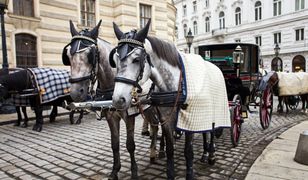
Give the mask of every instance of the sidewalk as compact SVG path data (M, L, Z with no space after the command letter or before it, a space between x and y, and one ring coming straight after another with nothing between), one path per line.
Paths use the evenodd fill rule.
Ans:
M246 180L261 180L288 179L292 180L297 179L308 179L308 166L300 164L294 161L295 154L300 134L305 130L308 130L308 121L305 121L289 129L282 134L273 141L265 148L263 152L254 163L250 169L246 177Z

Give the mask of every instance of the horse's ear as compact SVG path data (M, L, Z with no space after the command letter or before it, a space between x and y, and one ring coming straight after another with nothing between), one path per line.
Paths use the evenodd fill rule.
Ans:
M151 19L149 19L145 27L138 32L135 39L141 42L144 42L145 38L146 38L150 27L151 21Z
M98 24L97 23L96 27L93 28L90 33L92 38L95 39L98 37L99 29L99 28L101 24L102 20L100 20Z
M72 37L76 35L78 35L78 31L76 30L72 21L72 20L69 21L70 25L70 30Z
M113 22L113 24L114 32L118 40L120 40L123 35L123 32L118 28L120 27L116 26L118 25Z

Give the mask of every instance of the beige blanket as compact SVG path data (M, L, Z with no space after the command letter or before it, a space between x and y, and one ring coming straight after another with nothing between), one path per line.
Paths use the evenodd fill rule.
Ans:
M228 104L227 94L225 85L225 81L222 73L219 68L215 65L209 62L203 60L201 56L197 55L189 54L182 54L182 59L184 63L186 76L187 90L187 97L186 102L188 106L186 110L180 110L177 123L177 128L185 131L198 132L203 132L212 129L212 124L214 121L216 127L231 127L230 114Z
M308 73L304 72L291 73L281 72L277 72L279 80L278 86L279 88L279 95L282 96L296 95L307 94L308 92Z

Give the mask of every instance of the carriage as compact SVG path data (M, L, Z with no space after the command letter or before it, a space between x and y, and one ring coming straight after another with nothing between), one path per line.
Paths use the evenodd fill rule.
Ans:
M271 119L273 104L273 96L270 88L266 87L262 89L258 88L262 73L259 68L260 60L260 50L258 46L254 44L242 43L228 43L226 44L218 44L199 46L199 53L205 60L213 63L219 67L223 73L225 79L231 115L231 139L234 146L238 144L241 131L241 124L243 123L243 119L248 117L249 106L259 106L260 123L263 129L268 129Z

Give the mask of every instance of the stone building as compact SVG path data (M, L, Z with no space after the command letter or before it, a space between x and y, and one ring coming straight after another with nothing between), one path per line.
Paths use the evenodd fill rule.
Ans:
M177 9L177 19L176 24L177 28L177 45L182 51L187 51L187 45L184 37L190 27L194 37L194 41L192 45L193 52L198 53L198 46L209 44L239 42L246 43L251 43L260 45L262 59L266 70L287 71L287 72L298 71L308 71L308 65L306 61L308 60L308 0L175 0L174 2ZM280 48L280 52L277 58L274 53L274 48L277 42Z
M8 9L5 15L6 40L7 42L9 67L34 67L38 66L63 68L61 57L62 50L65 45L70 42L71 37L69 29L69 20L72 20L76 27L80 30L86 28L90 29L96 25L101 18L102 20L99 37L115 45L116 41L112 26L112 22L116 22L123 31L128 31L132 29L138 29L143 26L149 18L152 18L152 23L150 35L154 35L166 40L171 41L175 40L174 31L176 10L172 0L78 0L9 0ZM0 57L0 63L2 63L2 54ZM0 52L2 53L2 44Z

